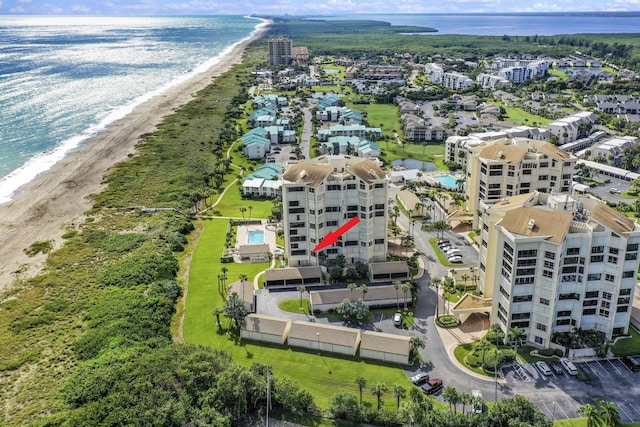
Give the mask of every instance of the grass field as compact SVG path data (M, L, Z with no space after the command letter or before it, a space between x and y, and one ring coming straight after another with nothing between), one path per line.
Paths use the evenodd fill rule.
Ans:
M554 120L540 116L529 113L521 109L514 107L508 106L502 103L494 103L497 105L504 108L506 111L504 118L505 120L509 120L519 125L534 126L534 122L538 127L542 127L552 122Z
M636 355L640 354L640 334L637 330L632 327L629 328L631 337L618 339L612 348L612 353L616 356Z
M330 397L338 391L350 391L358 394L358 389L354 381L357 376L362 375L371 383L378 381L383 382L389 387L398 384L408 388L412 385L401 366L380 364L348 357L335 357L324 354L310 353L300 349L293 350L284 346L264 345L253 342L239 341L232 335L226 333L231 321L221 316L222 330L218 330L215 317L212 313L213 308L223 306L223 298L217 289L217 276L223 266L227 268L228 283L237 280L240 274L246 274L251 281L258 272L266 268L268 264L221 264L219 260L227 227L227 221L222 219L204 220L204 228L197 247L194 251L191 263L184 324L184 338L187 343L199 344L226 351L232 354L235 362L244 365L249 365L255 361L272 365L276 376L288 375L314 395L316 404L323 408L327 408ZM387 394L385 407L390 410L395 410L395 402L392 396ZM375 405L375 396L368 392L363 394L367 400ZM299 306L299 299L295 302Z
M407 158L434 162L438 168L444 170L448 169L444 165L444 155L445 147L444 143L428 142L424 145L411 143L400 146L396 144L392 139L388 143L384 141L380 141L379 144L385 155L383 158L385 162L391 163L394 160Z
M346 103L347 107L366 114L366 119L370 127L381 127L383 135L387 135L395 139L392 132L394 129L400 134L402 127L398 113L398 107L393 104L354 104Z

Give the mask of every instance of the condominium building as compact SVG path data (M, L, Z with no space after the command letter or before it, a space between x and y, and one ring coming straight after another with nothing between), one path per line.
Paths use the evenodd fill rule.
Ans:
M505 332L514 327L523 328L527 335L526 341L547 347L555 332L570 332L578 328L601 331L609 338L628 333L637 272L639 264L640 226L633 220L621 214L601 201L589 196L555 195L535 192L504 199L493 204L482 201L479 287L485 297L493 298L492 321L498 323Z
M595 114L591 112L583 111L555 121L546 125L546 127L557 140L558 145L569 143L585 137L589 135L593 129L595 121Z
M291 63L293 58L292 49L292 40L287 38L280 37L270 39L268 43L269 49L269 57L270 65L273 66L287 65Z
M347 263L366 262L382 262L386 260L387 239L388 178L376 160L340 155L327 155L300 162L290 167L283 175L282 196L286 254L291 267L320 265L322 261L334 259L341 254L345 256ZM359 223L341 236L336 244L316 253L311 252L330 231L334 231L354 217L359 217Z
M495 202L506 197L537 191L548 193L570 193L573 174L577 158L571 154L560 150L552 144L545 141L522 138L504 139L491 141L484 145L480 145L470 149L467 165L466 191L467 203L467 211L474 213L478 208L478 201Z

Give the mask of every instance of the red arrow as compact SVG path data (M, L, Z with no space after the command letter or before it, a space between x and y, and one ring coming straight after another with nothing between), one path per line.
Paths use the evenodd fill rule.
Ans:
M345 233L350 229L359 223L359 218L356 216L340 227L335 231L330 231L312 251L312 252L316 252L325 248L337 242L338 238Z

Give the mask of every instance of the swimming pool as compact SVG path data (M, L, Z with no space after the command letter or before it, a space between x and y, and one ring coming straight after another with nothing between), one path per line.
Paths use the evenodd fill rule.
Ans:
M448 175L441 175L443 176L438 176L434 177L437 181L441 182L444 185L448 187L457 188L458 184L456 178L452 176Z
M264 231L258 231L260 230L256 231L249 231L248 233L247 240L247 244L252 245L264 244L265 242L265 238Z

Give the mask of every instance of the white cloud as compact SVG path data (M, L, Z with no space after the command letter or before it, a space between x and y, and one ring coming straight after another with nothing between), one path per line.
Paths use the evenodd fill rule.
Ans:
M81 5L73 5L72 4L71 9L73 13L78 13L87 14L92 12L92 9L88 7Z
M17 7L16 7L9 9L9 13L14 14L23 14L27 12L28 11L24 8L19 6Z

